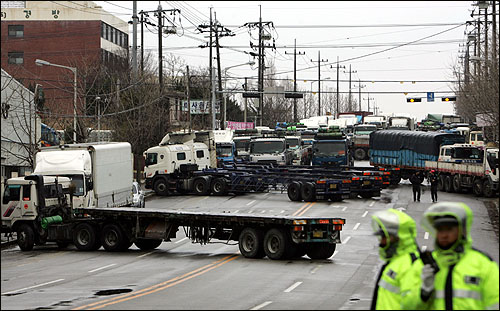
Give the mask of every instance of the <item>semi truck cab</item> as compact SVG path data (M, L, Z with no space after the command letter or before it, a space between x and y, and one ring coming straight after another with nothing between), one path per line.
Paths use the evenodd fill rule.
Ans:
M258 138L250 140L250 155L249 160L256 163L269 164L271 163L279 165L288 165L292 164L293 158L292 151L287 148L286 138Z

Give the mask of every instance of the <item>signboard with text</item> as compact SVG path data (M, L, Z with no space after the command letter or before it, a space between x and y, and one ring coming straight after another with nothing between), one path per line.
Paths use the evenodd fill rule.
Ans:
M211 103L207 101L199 100L190 100L191 110L191 114L210 114L210 109ZM182 101L182 111L189 111L188 106L188 102L186 101ZM216 113L220 113L220 107L219 103L216 103Z
M235 129L233 130L240 129L253 129L254 127L254 123L252 122L243 122L227 121L227 125L226 128L229 129Z

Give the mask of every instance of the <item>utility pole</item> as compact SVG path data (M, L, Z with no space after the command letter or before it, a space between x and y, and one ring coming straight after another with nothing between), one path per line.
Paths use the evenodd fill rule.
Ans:
M188 108L187 110L188 114L189 126L189 131L191 134L192 128L191 112L190 95L190 81L189 66L186 66L186 73L187 77L186 81L187 99L187 104Z
M160 95L162 94L163 90L163 70L162 49L162 8L160 3L158 6L157 14L158 20L158 39L159 59L159 83Z
M245 96L244 101L244 122L247 122L247 99ZM247 77L245 77L244 89L246 92L248 88L247 87Z
M497 18L496 9L496 5L497 5L496 1L493 1L492 15L493 25L492 23L493 30L492 28L493 43L492 41L493 47L493 54L492 52L493 57L493 61L495 72L496 75L498 73L497 46L497 28L496 30L497 24L496 20Z
M368 106L367 111L370 112L370 100L374 100L374 98L370 98L370 96L368 92L368 98L364 99L368 101Z
M219 32L218 27L219 25L216 17L216 13L214 13L215 23L215 33L216 47L217 61L218 79L219 99L219 103L221 103L221 98L223 95L222 90L223 92L222 85L222 81L221 68L220 59L219 38ZM223 121L220 121L220 127L221 129L225 129L225 124L223 124ZM219 119L222 120L222 110L220 109Z
M137 75L137 22L138 18L137 13L137 1L133 1L133 13L132 17L133 23L133 42L132 63L132 70L134 79L136 79Z
M140 15L141 13L141 74L145 73L144 72L144 15L145 13L141 10Z
M358 71L352 71L351 69L351 65L349 65L349 89L348 106L348 110L351 111L353 110L352 105L351 87L351 75L352 73L356 73ZM346 73L345 70L344 73Z
M300 52L300 50L297 54L296 47L296 39L294 39L294 54L293 52L294 58L294 92L295 94L297 90L297 86L296 67L296 56L299 55L305 55L305 52ZM293 100L293 118L294 122L298 122L297 113L297 100L295 97ZM287 53L285 50L285 54L289 54L291 53Z
M485 52L484 71L484 75L485 79L487 78L488 74L488 56L489 52L488 47L488 17L487 11L488 13L488 8L486 8L484 9L485 35Z
M215 109L214 98L215 94L213 82L214 79L213 74L213 65L212 44L213 46L212 37L213 22L212 19L212 7L210 7L210 23L209 27L210 35L209 45L210 43L209 58L210 82L210 86L212 91L210 96L211 102L210 110L212 117L212 129L215 130Z
M365 85L361 85L360 80L359 78L358 81L358 85L359 107L359 111L362 111L361 96L361 88L363 88L367 86Z
M318 61L317 59L318 65L318 116L321 116L321 69L321 62L328 62L328 59L324 60L320 58L320 51L318 51ZM315 61L311 59L311 63Z
M337 77L336 85L337 83L336 98L336 118L338 118L339 110L339 103L340 99L339 90L339 74L340 68L346 69L345 68L345 66L340 66L339 63L339 57L337 56ZM330 68L333 68L333 66L330 66Z

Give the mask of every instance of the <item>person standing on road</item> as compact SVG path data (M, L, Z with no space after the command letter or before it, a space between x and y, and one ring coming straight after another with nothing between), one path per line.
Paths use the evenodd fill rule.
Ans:
M431 187L431 198L433 203L437 202L437 196L438 180L438 176L436 171L435 170L431 170L429 175L428 178L429 183L430 181Z
M371 305L371 310L401 310L400 281L413 263L418 257L417 246L415 240L417 234L416 223L411 217L400 211L393 208L377 212L372 217L372 226L374 233L379 239L379 252L380 258L386 262L382 267L378 275Z
M469 207L464 203L442 202L430 206L424 213L422 223L423 227L435 237L434 248L432 257L437 265L431 265L432 261L426 263L423 257L412 266L402 283L402 305L404 309L413 310L417 309L438 310L499 310L499 265L484 253L472 248L471 230L473 215Z
M422 176L420 171L416 171L410 178L410 182L412 183L413 187L413 194L414 202L418 201L419 202L420 202L421 192L421 184L423 180Z

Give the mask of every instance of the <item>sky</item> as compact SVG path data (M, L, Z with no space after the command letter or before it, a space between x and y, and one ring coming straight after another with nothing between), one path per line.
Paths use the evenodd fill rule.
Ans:
M453 114L453 103L441 101L441 97L454 95L453 89L457 79L453 74L453 68L458 64L466 37L466 22L472 20L473 1L318 1L138 1L138 12L156 10L160 2L162 9L179 9L181 14L167 16L177 29L177 34L165 34L162 39L163 55L170 53L183 59L190 68L209 67L209 49L198 47L209 41L207 33L200 34L195 26L209 24L210 8L220 24L232 31L236 35L220 38L221 66L223 70L228 67L237 66L228 69L229 85L241 87L244 77L257 77L257 66L245 64L258 59L248 55L252 50L249 43L258 44L258 33L256 28L251 29L244 24L259 21L260 11L264 22L271 22L274 27L264 28L273 38L265 43L275 44L276 49L266 48L266 60L272 60L279 78L293 79L294 57L294 39L297 45L297 63L297 89L316 93L318 86L318 52L321 59L321 91L335 91L337 75L337 57L339 61L339 88L340 92L349 92L349 67L351 71L351 89L353 98L358 100L361 89L362 109L366 111L369 97L371 111L376 104L381 114L410 115L421 121L428 113ZM109 12L126 21L132 21L132 1L94 1ZM145 49L157 55L158 49L157 28L148 25L145 29ZM421 103L406 103L409 97L422 97ZM434 102L427 102L427 92L434 92ZM132 46L132 28L130 24L129 42ZM151 12L150 19L155 25L157 20ZM140 26L138 26L138 45L140 45ZM326 99L322 93L322 103Z

